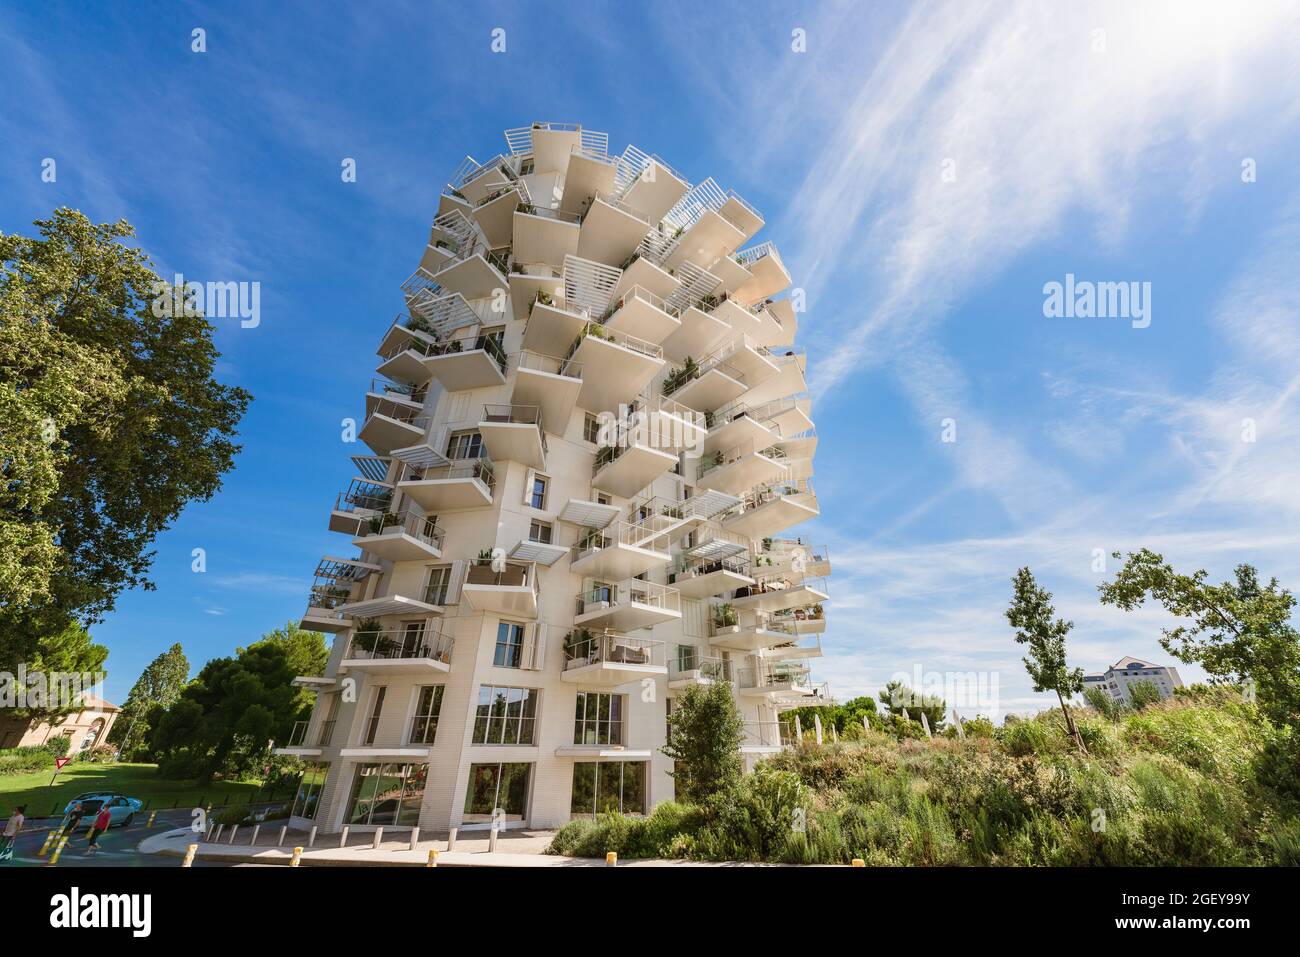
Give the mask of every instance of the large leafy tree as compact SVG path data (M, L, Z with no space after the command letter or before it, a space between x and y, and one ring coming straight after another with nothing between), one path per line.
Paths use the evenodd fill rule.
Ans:
M263 635L261 639L249 647L255 648L266 643L280 647L285 651L287 661L295 676L318 676L323 674L328 661L329 649L322 633L303 629L290 620L283 628L277 628ZM301 719L308 717L315 703L316 693L309 689L297 689L296 715ZM237 654L243 654L246 649L237 649Z
M129 223L95 224L78 211L60 208L47 220L37 221L39 236L0 235L0 666L30 660L42 638L59 633L73 619L92 624L110 610L122 589L152 586L147 577L153 539L175 519L189 500L210 498L237 452L236 429L250 398L242 389L221 385L212 377L218 355L212 340L212 327L202 316L175 309L153 310L161 281L143 252L124 243L135 234Z
M54 675L75 675L85 677L92 682L102 675L108 652L107 647L95 643L84 626L76 622L67 622L57 631L42 636L24 661L28 678L39 675L45 678L44 688L47 693L41 696L28 694L27 707L15 708L10 712L12 717L22 720L46 721L57 724L68 715L82 711L83 703L79 695L71 698L64 697L64 680L55 680ZM90 691L86 686L73 690ZM59 694L53 696L56 686Z
M927 722L932 731L938 731L943 726L947 705L943 698L933 695L925 695L896 680L891 680L886 686L878 691L879 699L889 714L900 716L919 723L921 714L925 714Z
M674 762L675 793L679 800L698 803L729 788L739 780L742 769L739 749L743 741L744 724L728 684L719 683L706 686L691 686L676 698L671 717L669 739L662 752Z
M1212 584L1205 569L1181 575L1159 553L1143 549L1128 554L1114 581L1099 585L1102 603L1129 610L1141 607L1149 596L1186 623L1163 631L1161 646L1181 661L1200 664L1212 677L1222 682L1253 681L1260 709L1277 725L1300 725L1300 633L1289 623L1296 601L1289 591L1280 587L1276 578L1263 585L1254 566L1243 564L1236 567L1233 581Z
M265 758L267 741L287 734L296 713L297 691L290 683L295 675L284 646L273 642L258 642L233 657L210 660L169 709L154 706L147 717L152 727L149 743L164 776L184 778L194 777L204 784L218 772L235 776L249 771Z
M1066 638L1074 623L1057 617L1050 593L1039 585L1028 567L1022 567L1013 578L1013 600L1006 613L1009 622L1016 630L1015 641L1028 645L1029 655L1022 659L1036 692L1052 691L1056 693L1069 732L1080 750L1087 751L1066 700L1083 691L1083 669L1069 667L1066 658Z
M110 730L108 741L119 746L124 757L128 760L142 757L149 734L149 713L156 707L169 708L179 697L187 683L190 667L189 662L180 643L175 643L166 651L156 657L143 671L131 689L116 721Z

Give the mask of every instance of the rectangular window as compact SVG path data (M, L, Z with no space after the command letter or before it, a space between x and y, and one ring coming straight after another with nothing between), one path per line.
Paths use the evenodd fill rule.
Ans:
M370 717L367 724L363 743L367 745L374 744L379 724L382 707L386 693L386 686L378 686L375 691Z
M594 444L598 444L600 433L600 426L598 417L589 412L585 414L583 429L583 437L585 441Z
M291 811L292 816L313 820L318 806L320 794L328 772L329 763L315 762L306 762Z
M529 539L534 542L548 544L552 543L552 535L553 529L551 524L547 522L543 522L534 520L530 524L530 528Z
M490 824L499 808L505 824L522 822L526 819L532 766L528 763L471 764L464 806L463 823L470 824Z
M434 744L436 736L438 721L444 690L442 685L426 686L420 688L412 724L410 739L411 743Z
M452 570L451 565L429 567L428 579L425 590L424 601L429 604L438 605L444 605L448 603Z
M505 621L499 621L493 662L496 667L521 668L525 628L523 624Z
M614 811L630 814L644 814L646 810L646 774L647 766L645 762L575 762L571 795L571 814L576 815L591 815Z
M533 745L535 741L535 726L537 718L539 692L535 689L487 686L483 684L480 688L472 740L473 744Z
M480 433L476 430L454 433L450 436L446 454L448 459L476 459L482 457L482 441Z
M428 764L359 764L357 768L344 819L348 825L383 825L412 826L417 825L427 777Z
M529 505L535 509L544 510L546 501L547 483L546 477L534 475L532 484L529 495Z
M618 694L591 692L578 692L576 702L574 736L574 743L580 745L624 745L624 718L626 707L626 696Z

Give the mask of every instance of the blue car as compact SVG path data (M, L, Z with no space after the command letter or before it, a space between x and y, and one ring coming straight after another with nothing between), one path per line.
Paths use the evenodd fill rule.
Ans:
M76 803L80 803L83 816L78 823L77 828L89 828L104 805L108 806L110 813L110 826L130 824L144 805L141 800L110 792L94 792L78 795L71 800L65 808L65 821Z

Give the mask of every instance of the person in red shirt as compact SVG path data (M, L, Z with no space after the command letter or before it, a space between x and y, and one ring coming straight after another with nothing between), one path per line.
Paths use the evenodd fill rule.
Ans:
M101 808L94 821L89 832L87 854L93 854L98 848L98 837L110 827L111 815L107 802Z

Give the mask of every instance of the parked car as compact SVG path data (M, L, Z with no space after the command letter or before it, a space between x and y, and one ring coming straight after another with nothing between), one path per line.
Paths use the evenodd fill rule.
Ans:
M135 814L141 811L143 804L142 800L110 792L91 792L75 796L65 808L65 818L71 811L74 803L80 802L83 816L77 827L86 829L91 825L102 807L107 803L110 813L110 826L120 825L128 825L133 821Z

